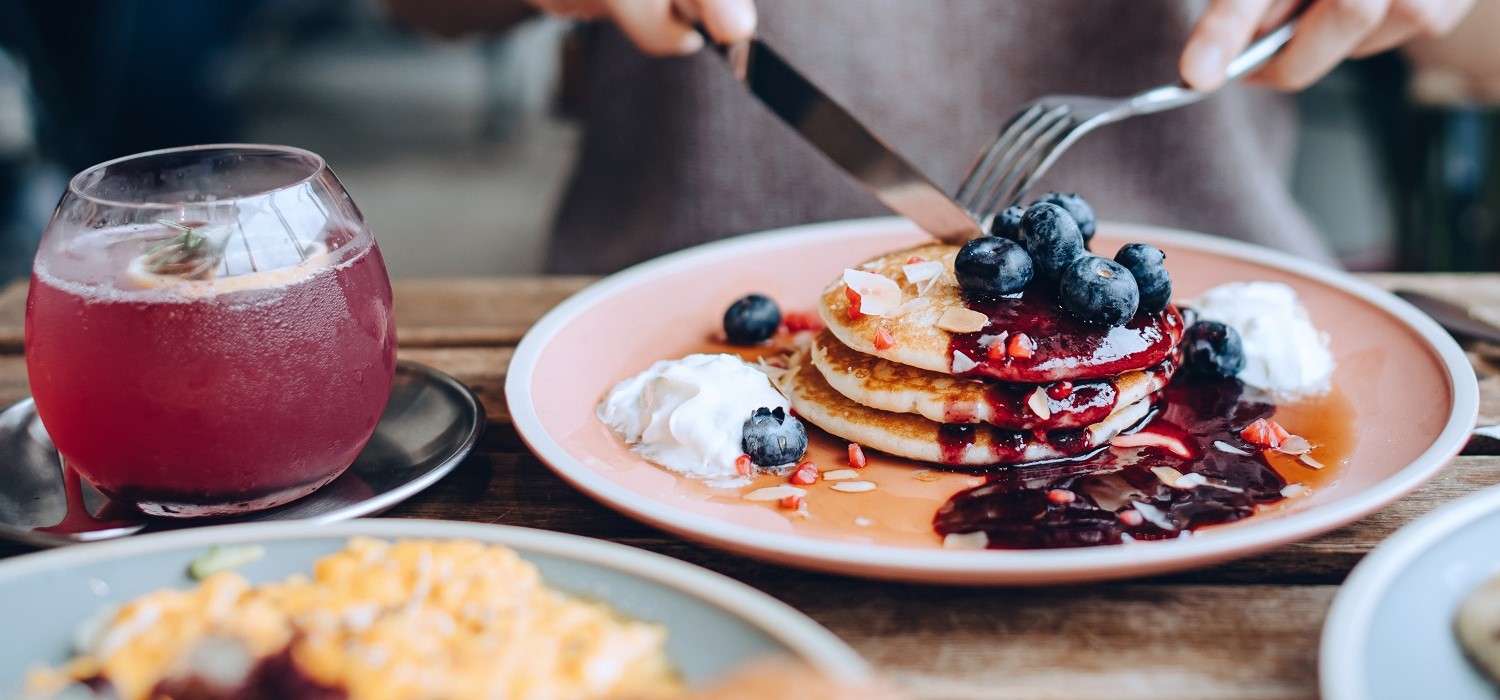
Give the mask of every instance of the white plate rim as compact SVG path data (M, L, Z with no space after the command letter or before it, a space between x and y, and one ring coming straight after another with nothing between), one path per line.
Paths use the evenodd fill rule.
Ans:
M227 545L325 539L358 536L385 538L471 539L594 565L653 582L700 599L739 618L795 652L800 659L820 671L841 679L864 680L873 674L869 664L836 635L796 609L744 583L672 557L621 544L553 531L507 525L423 519L372 518L313 525L296 521L220 525L85 544L22 555L0 562L0 583L106 559L125 559L143 555Z
M928 580L941 574L984 579L997 583L1108 578L1115 568L1164 571L1202 561L1230 558L1235 550L1261 550L1319 534L1356 520L1402 497L1438 473L1463 447L1478 418L1479 392L1473 370L1459 345L1430 318L1405 301L1340 271L1296 256L1239 241L1161 227L1105 222L1112 234L1246 260L1327 284L1385 311L1415 330L1438 356L1447 371L1454 410L1436 440L1408 466L1363 493L1327 505L1204 536L1086 548L1042 550L961 550L927 549L826 540L794 534L769 533L670 508L609 481L570 456L544 428L533 406L531 380L543 346L575 317L595 303L633 285L696 263L699 259L780 246L790 239L837 239L857 236L871 229L904 226L919 234L915 225L897 216L802 225L743 235L674 252L619 271L579 291L543 316L525 335L515 350L507 374L505 392L512 422L523 441L559 476L595 499L642 521L716 545L757 552L771 561L810 560L829 566L871 566L923 574L906 578Z
M1439 542L1479 519L1492 515L1500 508L1500 486L1487 488L1444 505L1399 529L1394 535L1379 544L1356 565L1337 592L1323 627L1319 645L1320 692L1326 700L1362 700L1368 696L1363 679L1363 653L1375 611L1395 581L1418 558Z

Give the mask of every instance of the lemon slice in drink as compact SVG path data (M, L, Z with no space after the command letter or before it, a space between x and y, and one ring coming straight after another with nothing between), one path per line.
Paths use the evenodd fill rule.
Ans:
M150 268L149 255L145 254L132 258L125 269L125 278L138 289L146 290L151 289L172 288L174 292L187 296L211 296L220 293L261 289L285 285L299 281L323 269L332 259L331 252L325 244L316 242L305 245L305 258L295 265L270 270L254 271L202 280L185 279L180 276L153 272Z

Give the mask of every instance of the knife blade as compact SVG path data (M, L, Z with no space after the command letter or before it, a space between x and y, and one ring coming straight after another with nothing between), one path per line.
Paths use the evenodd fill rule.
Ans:
M1451 334L1464 336L1493 343L1500 343L1500 327L1494 324L1474 316L1470 310L1457 304L1422 293L1410 290L1395 290L1394 294L1416 307L1431 317L1441 326Z
M984 234L979 225L970 215L896 151L757 37L747 41L718 47L729 63L732 71L763 104L814 147L865 186L875 197L896 213L911 220L943 242L958 243Z

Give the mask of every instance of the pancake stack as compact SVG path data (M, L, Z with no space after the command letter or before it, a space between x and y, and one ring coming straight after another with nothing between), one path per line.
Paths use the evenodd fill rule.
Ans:
M1154 401L1175 372L1184 321L1174 307L1155 314L1139 313L1122 326L1103 326L1076 320L1059 306L1052 285L1037 283L1017 294L995 298L971 298L959 287L952 268L959 246L934 243L883 255L864 264L827 287L818 309L827 328L792 359L785 386L796 414L829 433L862 446L909 459L972 468L1022 464L1090 454L1150 415ZM878 274L894 283L898 298L889 283L860 273Z

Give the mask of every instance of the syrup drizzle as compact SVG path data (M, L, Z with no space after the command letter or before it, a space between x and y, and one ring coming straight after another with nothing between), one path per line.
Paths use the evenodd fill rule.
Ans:
M939 535L985 531L990 549L1025 549L1092 546L1135 540L1171 539L1202 526L1232 522L1253 515L1258 505L1280 502L1285 481L1257 449L1238 436L1239 429L1259 418L1272 416L1276 406L1260 397L1249 395L1237 380L1195 381L1177 379L1164 392L1158 412L1149 419L1145 429L1179 438L1193 455L1185 458L1159 447L1111 448L1081 461L1061 462L1009 469L992 474L983 485L957 493L941 506L932 522ZM1184 474L1199 473L1210 483L1185 489L1167 486L1150 468L1167 466ZM1243 450L1247 456L1224 451L1213 444L1218 440Z
M1042 387L1046 394L1050 416L1043 421L1030 406L1033 394L1040 385L993 383L986 392L985 399L992 424L1011 429L1028 429L1043 423L1050 429L1083 428L1104 420L1120 407L1118 390L1113 379L1053 383ZM1172 379L1180 363L1180 353L1173 352L1167 359L1144 371L1149 375L1148 380L1162 386ZM970 402L956 401L944 406L944 423L974 423L977 408Z
M1037 281L1014 297L967 297L966 307L989 316L990 322L978 332L953 335L948 353L960 352L978 364L961 375L986 376L1007 382L1042 383L1064 379L1075 381L1111 377L1135 369L1156 365L1168 357L1181 339L1185 323L1178 311L1171 307L1159 314L1137 314L1123 326L1109 327L1084 322L1061 309L1054 285ZM1036 345L1031 357L1006 357L990 360L987 344L980 338L993 337L1003 331L1012 335L1024 332Z

